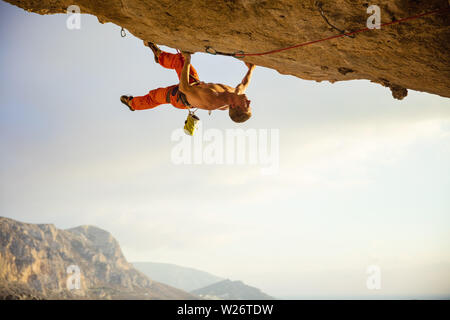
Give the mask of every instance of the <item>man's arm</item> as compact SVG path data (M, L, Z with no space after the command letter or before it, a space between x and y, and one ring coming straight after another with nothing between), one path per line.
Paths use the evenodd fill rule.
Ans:
M191 86L189 82L190 64L191 60L191 54L187 52L182 52L182 54L184 58L184 63L180 78L180 85L179 87L180 91L186 94L191 88Z
M255 65L245 62L247 63L245 63L248 68L248 71L242 81L236 88L236 93L239 94L243 94L247 88L250 82L252 75L253 72L255 68Z
M197 106L198 108L208 110L213 110L218 109L217 105L222 106L227 103L220 104L224 100L228 100L230 93L224 93L226 92L219 93L209 88L198 88L198 86L195 90L195 96L199 97L203 97L204 101L210 101L204 106ZM183 67L180 77L180 83L179 88L181 92L185 94L189 94L193 95L194 91L192 86L189 82L190 76L189 77L190 68L191 54L187 52L182 52L185 61Z

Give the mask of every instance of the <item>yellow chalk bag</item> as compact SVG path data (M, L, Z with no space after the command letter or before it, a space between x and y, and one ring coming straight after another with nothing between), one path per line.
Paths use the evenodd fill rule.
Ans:
M196 129L200 120L194 113L190 111L188 115L187 119L185 122L184 128L184 132L188 135L193 136Z

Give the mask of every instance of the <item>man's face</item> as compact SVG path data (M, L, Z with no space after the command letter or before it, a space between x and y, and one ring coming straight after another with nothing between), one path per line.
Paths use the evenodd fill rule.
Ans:
M244 112L251 112L251 108L250 105L251 101L247 99L246 95L244 94L243 94L239 96L239 101L235 106L234 104L234 108L239 109Z

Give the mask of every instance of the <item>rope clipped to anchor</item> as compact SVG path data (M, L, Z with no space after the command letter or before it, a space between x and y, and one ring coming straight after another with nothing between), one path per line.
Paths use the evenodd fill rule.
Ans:
M229 56L237 58L243 58L245 55L244 51L240 50L233 53L227 53L221 52L216 50L210 46L206 46L205 49L206 52L213 55L220 55Z

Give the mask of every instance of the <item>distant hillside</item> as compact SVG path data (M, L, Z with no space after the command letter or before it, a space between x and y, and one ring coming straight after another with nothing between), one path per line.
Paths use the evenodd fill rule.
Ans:
M274 298L264 293L260 290L254 287L246 285L241 281L232 281L228 279L196 290L191 291L191 293L195 294L205 299L233 300L273 300Z
M179 266L177 265L164 263L142 262L134 262L133 265L140 271L152 279L169 285L182 290L189 291L195 290L223 280L223 278L213 275L209 273L191 268Z
M0 299L196 299L191 294L151 280L128 263L123 255L118 243L110 233L93 226L83 226L66 230L60 230L49 224L29 224L2 217L0 217ZM72 265L78 266L80 271L80 289L68 290L66 282L69 276L66 269Z

